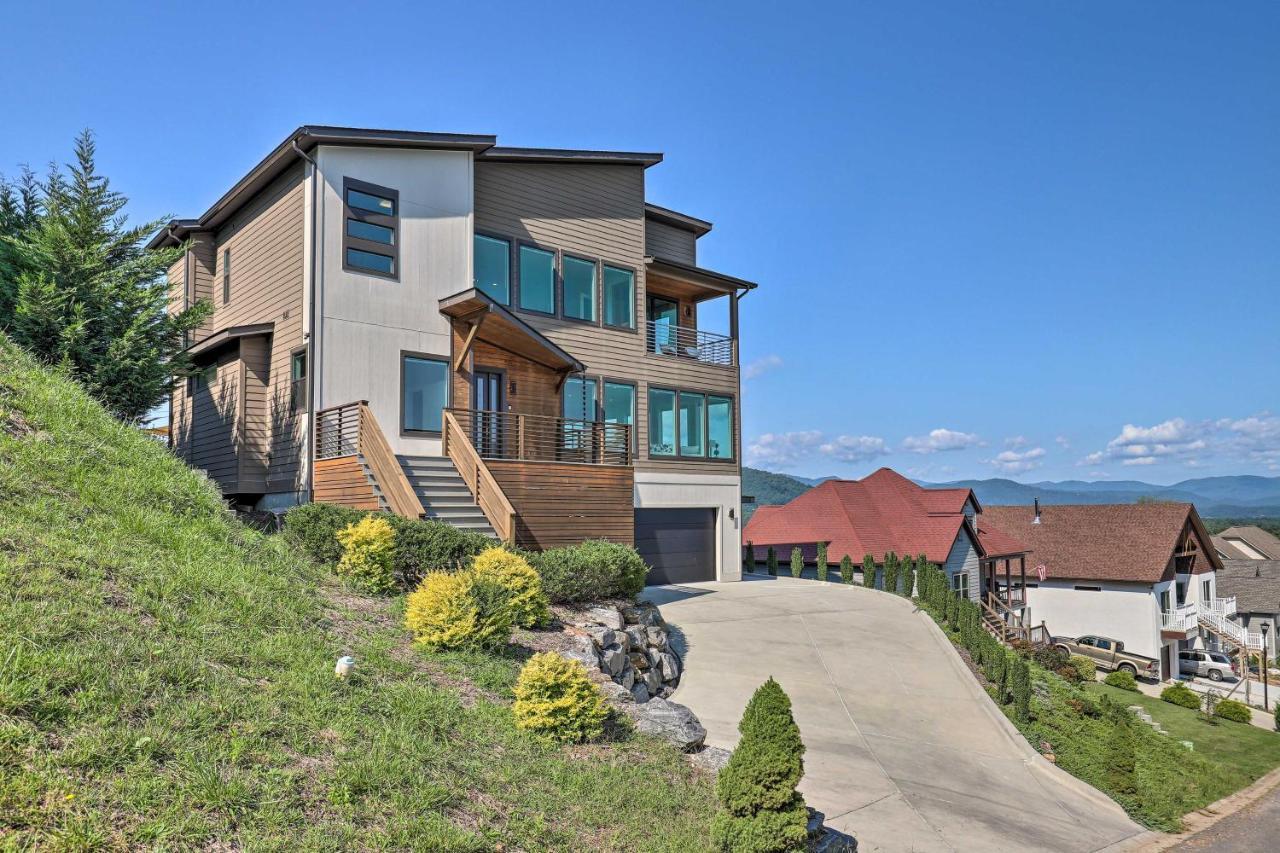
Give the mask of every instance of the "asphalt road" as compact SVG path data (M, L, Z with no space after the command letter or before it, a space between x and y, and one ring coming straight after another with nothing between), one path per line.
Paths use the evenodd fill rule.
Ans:
M1234 815L1224 818L1211 827L1191 837L1169 851L1213 851L1217 853L1258 853L1280 849L1280 786L1276 786L1266 795Z

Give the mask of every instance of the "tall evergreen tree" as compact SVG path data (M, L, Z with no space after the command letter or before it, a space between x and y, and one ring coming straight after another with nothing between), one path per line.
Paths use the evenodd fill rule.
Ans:
M828 544L825 542L818 542L817 547L816 567L817 579L820 581L827 581L828 567L827 561L828 557Z
M767 560L766 558L767 571L770 576L777 576L778 572L778 560L776 551L773 546L769 546L767 552Z
M790 563L791 573L793 577L798 578L802 577L804 562L803 553L800 547L794 547L791 552Z
M844 584L852 584L854 581L854 565L850 556L846 553L842 558L840 564L841 579Z
M191 366L182 353L184 332L196 328L210 309L203 304L169 315L166 270L182 255L182 248L146 250L144 241L161 226L160 220L130 228L123 213L127 197L111 189L107 178L96 171L94 135L86 130L75 139L75 161L65 173L55 167L42 185L25 178L0 201L0 217L19 224L0 225L5 252L0 262L0 329L45 362L62 365L119 418L136 421L165 398L174 376L187 372ZM29 215L32 198L36 199L35 216Z
M863 585L866 587L874 588L876 584L877 567L872 555L868 553L864 555L863 566Z

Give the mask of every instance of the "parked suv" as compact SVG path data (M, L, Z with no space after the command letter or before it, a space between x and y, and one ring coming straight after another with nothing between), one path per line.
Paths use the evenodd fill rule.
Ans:
M1099 636L1083 636L1076 638L1054 636L1052 640L1054 646L1065 653L1084 656L1093 660L1099 669L1110 671L1117 670L1127 671L1135 676L1159 679L1159 662L1155 659L1134 653L1126 652L1122 641Z
M1219 652L1200 650L1188 650L1179 652L1179 668L1181 674L1186 675L1205 676L1214 681L1221 681L1227 675L1238 677L1237 664L1226 654Z

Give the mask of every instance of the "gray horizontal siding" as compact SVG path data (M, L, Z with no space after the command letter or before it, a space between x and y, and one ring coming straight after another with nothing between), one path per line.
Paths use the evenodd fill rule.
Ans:
M646 220L646 251L648 255L690 265L696 265L696 237L692 232L652 220Z

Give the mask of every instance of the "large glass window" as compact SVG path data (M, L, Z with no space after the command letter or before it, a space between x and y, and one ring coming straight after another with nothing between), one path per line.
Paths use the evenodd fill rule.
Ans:
M346 270L391 278L397 277L398 253L396 232L399 224L397 191L344 177L344 204L343 263Z
M403 431L438 433L442 427L442 410L448 406L449 369L447 360L423 356L407 356L403 356L402 378L403 395L402 404L402 427Z
M635 302L634 287L634 275L632 271L604 265L602 278L603 288L604 323L611 326L630 328L634 328L634 306Z
M474 239L474 271L473 286L490 297L503 304L509 304L510 272L510 244L505 240L475 234Z
M563 392L562 414L565 419L596 421L597 401L597 385L595 380L578 377L572 377L565 381Z
M521 245L519 251L519 304L521 309L550 314L555 314L555 258L554 253L533 247Z
M732 459L734 455L733 427L734 409L732 398L708 395L707 400L707 413L708 437L707 456L713 459Z
M595 302L596 298L596 263L565 255L562 262L563 313L567 317L594 322L596 318Z
M648 416L649 454L653 456L674 456L676 452L676 414L675 410L676 394L672 391L650 388L648 394Z
M632 442L634 446L635 408L635 385L605 381L604 385L603 402L603 418L605 423L625 425L631 428Z
M679 434L680 456L700 457L705 456L705 414L706 398L700 394L680 392L678 396L680 417L679 424Z

